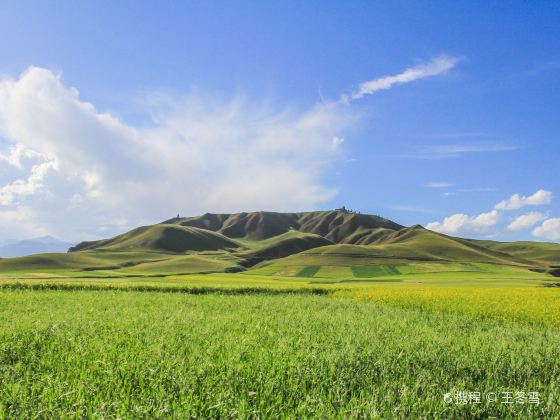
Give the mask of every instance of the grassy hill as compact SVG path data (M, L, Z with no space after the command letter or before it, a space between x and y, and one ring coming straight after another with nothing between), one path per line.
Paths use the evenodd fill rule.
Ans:
M338 244L311 249L284 258L263 262L247 272L250 274L326 278L345 278L349 279L382 277L405 274L474 272L495 273L528 272L536 264L529 260L495 250L485 248L480 245L427 230L418 225L394 232L383 232L382 242L371 245Z
M324 237L318 235L296 231L290 231L257 243L249 244L253 246L240 254L251 262L280 258L311 249L334 244Z
M468 242L493 250L504 253L531 261L539 262L548 265L556 265L560 266L560 244L556 243L533 242L529 241L509 242L502 242L483 240L468 240Z
M141 227L109 239L81 243L71 249L69 254L42 254L16 259L0 259L0 270L5 272L14 271L60 270L81 271L112 271L114 275L137 274L201 273L245 271L249 274L291 276L309 278L344 278L359 279L418 273L464 272L491 273L532 270L557 275L560 263L560 244L527 242L504 243L456 238L427 230L418 225L407 228L378 216L360 214L342 210L294 213L257 212L232 214L206 214L195 217L170 219L160 224Z
M110 239L94 242L80 243L70 251L81 251L91 249L118 251L145 250L178 253L183 253L187 251L200 251L215 250L240 247L238 243L218 233L194 227L187 227L178 225L166 224L158 224L160 225L147 226L141 227Z

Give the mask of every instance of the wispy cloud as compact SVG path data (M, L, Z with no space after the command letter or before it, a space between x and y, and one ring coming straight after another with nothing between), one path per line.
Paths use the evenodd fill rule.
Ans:
M431 188L439 189L440 188L449 188L455 185L447 182L430 182L426 184L424 184L424 187Z
M407 69L399 74L377 78L372 80L361 83L358 88L350 95L350 99L354 100L379 91L389 89L398 84L404 84L428 77L444 74L456 66L461 59L445 55L441 55L429 61Z
M460 132L453 132L439 133L425 136L425 137L437 139L454 139L477 138L486 137L489 135L483 132L477 131L464 131Z
M416 153L404 155L403 157L418 159L434 160L456 158L471 154L490 153L495 153L515 151L521 149L521 147L514 145L487 143L481 143L477 144L456 144L421 146Z

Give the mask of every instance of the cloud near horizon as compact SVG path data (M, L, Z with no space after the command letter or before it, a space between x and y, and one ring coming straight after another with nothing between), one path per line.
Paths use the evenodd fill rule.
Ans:
M502 230L497 226L501 220L504 212L509 211L517 210L527 206L539 206L551 204L553 196L552 192L542 189L529 196L523 196L515 194L495 205L493 210L489 212L479 214L478 216L471 216L461 213L454 214L444 218L443 222L435 221L427 224L425 228L438 232L448 234L473 233L482 234L488 236L506 232L516 232L529 229L539 222L547 218L541 212L530 212L526 214L519 215ZM558 232L560 235L556 221L560 219L549 219L544 221L542 225L536 228L532 232L533 236L551 239L555 239Z
M462 232L479 233L488 233L489 228L495 226L500 220L500 213L494 210L486 213L482 213L476 216L471 216L461 213L452 215L444 218L443 222L432 222L427 224L425 228L445 234L457 234Z
M555 241L560 240L560 218L551 218L544 221L541 225L537 227L532 231L532 235L536 237Z

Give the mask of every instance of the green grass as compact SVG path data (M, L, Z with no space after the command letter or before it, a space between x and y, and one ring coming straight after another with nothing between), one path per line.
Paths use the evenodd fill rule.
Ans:
M389 275L396 275L401 274L398 268L394 265L385 265L365 265L351 266L354 277L358 278L362 278L375 277Z
M54 291L2 290L0 298L0 417L190 417L305 417L458 418L487 417L552 418L560 416L559 385L560 330L552 326L380 304L366 300L304 295L197 295L104 291ZM444 403L443 394L456 391L502 392L539 391L542 403L507 406L503 404L457 405Z
M314 277L320 269L322 267L316 266L307 266L302 269L297 273L297 277Z

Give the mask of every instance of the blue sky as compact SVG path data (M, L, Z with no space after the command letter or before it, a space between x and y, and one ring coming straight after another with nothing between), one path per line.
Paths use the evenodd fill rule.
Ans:
M560 186L557 165L560 150L560 4L556 2L189 2L13 2L4 3L0 24L0 236L21 238L50 234L71 240L103 237L177 214L268 209L284 211L327 209L343 205L363 212L379 214L407 225L419 223L452 235L507 240L560 240Z

